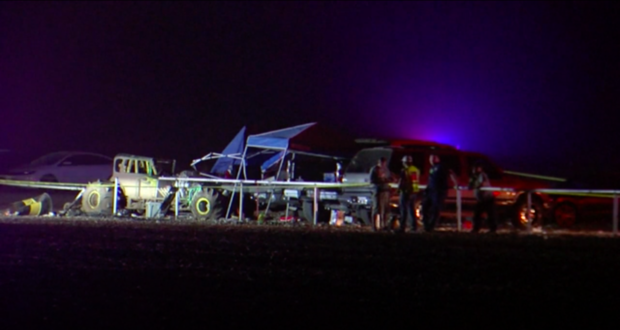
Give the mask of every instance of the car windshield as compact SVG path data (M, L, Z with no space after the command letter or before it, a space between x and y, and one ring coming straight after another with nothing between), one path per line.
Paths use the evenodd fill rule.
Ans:
M55 164L68 155L68 153L58 152L59 153L54 153L48 154L37 159L36 159L29 164L32 166L47 166Z
M377 164L378 161L382 156L389 160L392 153L392 149L382 148L374 148L370 149L366 149L362 150L356 154L349 164L346 171L348 173L369 173L372 167Z

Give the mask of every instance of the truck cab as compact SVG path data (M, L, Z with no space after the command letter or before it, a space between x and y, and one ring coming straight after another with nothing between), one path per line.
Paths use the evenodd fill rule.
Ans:
M369 183L371 168L376 165L379 158L384 156L388 161L388 167L391 173L393 185L392 194L390 202L394 215L398 215L398 194L396 188L402 166L402 158L407 155L413 157L413 163L420 171L420 185L424 187L428 182L430 166L429 159L432 154L439 156L441 162L453 171L460 188L462 217L473 217L473 208L476 202L473 191L467 189L472 168L476 162L481 161L494 187L513 188L518 191L498 191L494 192L498 209L499 220L510 219L515 226L522 227L527 224L527 201L525 192L529 189L550 187L551 183L540 180L534 180L504 173L502 169L486 156L480 153L463 151L457 149L452 146L433 142L419 141L392 141L387 145L361 149L353 158L345 170L343 183ZM331 209L338 209L353 215L363 224L369 224L372 201L372 186L342 188L338 192L338 205L333 205ZM550 198L543 194L533 194L531 214L535 222L542 221L547 214L550 207ZM457 211L457 189L449 189L442 216L448 218L455 218ZM418 219L421 215L420 207L424 194L423 188L418 192L417 205Z
M131 209L144 209L144 202L153 201L159 201L163 200L171 188L172 182L164 182L159 179L161 166L158 166L156 160L150 157L139 156L126 154L119 154L114 159L114 169L112 179L116 178L123 193L127 200L127 207Z

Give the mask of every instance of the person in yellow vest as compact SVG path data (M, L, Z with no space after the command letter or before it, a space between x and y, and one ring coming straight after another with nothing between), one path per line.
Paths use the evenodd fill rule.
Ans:
M417 232L417 219L415 211L416 196L417 196L419 189L419 180L420 172L418 168L414 166L412 156L408 155L403 157L402 161L403 163L403 168L402 168L398 186L399 194L400 222L399 232L404 233L407 226L407 222L411 221L411 232Z

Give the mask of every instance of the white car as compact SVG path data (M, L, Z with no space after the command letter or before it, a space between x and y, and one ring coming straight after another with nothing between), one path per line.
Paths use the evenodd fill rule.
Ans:
M45 155L35 160L28 164L10 169L7 174L2 176L6 179L15 180L51 182L82 183L93 182L99 180L103 181L109 179L112 173L112 169L113 159L107 156L99 154L87 152L72 152L64 151L62 152L56 152Z

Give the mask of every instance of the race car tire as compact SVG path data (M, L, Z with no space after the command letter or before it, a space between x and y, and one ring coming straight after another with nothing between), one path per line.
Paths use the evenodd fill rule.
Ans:
M111 216L113 211L113 194L112 189L97 184L93 184L86 187L81 200L81 211L88 216Z
M194 218L199 221L217 221L223 216L223 208L219 195L215 190L203 187L201 191L195 194L191 201L190 208Z

